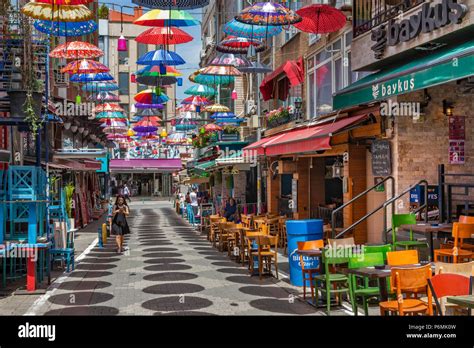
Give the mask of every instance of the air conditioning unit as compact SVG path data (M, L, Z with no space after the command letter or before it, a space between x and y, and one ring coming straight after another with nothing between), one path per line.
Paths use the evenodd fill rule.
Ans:
M215 44L215 43L212 37L206 37L205 41L206 47L206 48L210 48L214 46Z
M245 102L245 113L247 116L251 116L256 114L257 110L257 108L254 100L248 100L246 101Z

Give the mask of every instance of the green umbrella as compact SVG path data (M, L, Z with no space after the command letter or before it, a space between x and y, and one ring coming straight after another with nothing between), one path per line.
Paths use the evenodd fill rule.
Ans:
M187 95L198 96L213 96L217 94L216 90L214 88L204 85L194 85L186 90L184 93Z

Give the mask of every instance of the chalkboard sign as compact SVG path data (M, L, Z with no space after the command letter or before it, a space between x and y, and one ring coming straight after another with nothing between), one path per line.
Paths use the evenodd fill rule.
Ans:
M372 153L372 166L373 176L384 177L391 175L392 171L391 156L391 146L389 141L385 140L377 140L372 143L371 151Z

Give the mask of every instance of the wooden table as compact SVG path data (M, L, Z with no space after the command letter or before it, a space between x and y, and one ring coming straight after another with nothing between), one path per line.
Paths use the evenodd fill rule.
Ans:
M451 233L453 224L445 224L423 223L418 223L415 225L401 225L398 229L409 232L411 229L413 233L424 234L429 234L430 238L430 246L431 260L434 261L434 251L433 234L438 232Z
M465 296L457 296L447 297L447 302L449 303L456 304L456 305L470 309L474 309L474 295L469 295ZM471 315L471 311L469 309L468 311L468 315Z

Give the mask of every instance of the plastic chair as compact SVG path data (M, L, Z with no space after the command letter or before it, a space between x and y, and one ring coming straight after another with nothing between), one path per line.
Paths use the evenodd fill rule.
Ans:
M306 299L306 288L307 280L310 284L311 297L314 304L314 287L315 275L321 272L321 263L318 268L305 268L305 263L303 257L303 255L299 255L300 259L301 266L303 279L303 291L304 299ZM324 240L316 240L314 241L298 242L297 247L299 251L305 250L320 249L324 249Z
M403 248L403 249L407 250L411 248L417 248L422 247L427 248L428 246L427 242L421 242L414 239L413 231L410 227L409 241L398 241L397 236L397 232L399 227L403 225L416 225L417 221L416 220L416 215L412 214L393 214L392 217L392 243L395 251L399 247Z
M425 314L432 315L432 296L431 291L428 285L428 281L431 277L431 265L425 265L425 266L410 268L397 268L395 267L391 269L392 285L392 291L395 291L397 296L396 300L380 302L379 306L382 317L388 313L397 314L401 316L419 314ZM413 298L404 298L403 293L418 292L420 288L427 293L428 303L426 303L419 299Z
M354 274L349 275L350 294L353 311L356 316L358 315L357 306L357 298L361 297L363 301L364 311L365 315L368 316L368 299L372 297L379 297L380 293L380 289L379 286L374 287L370 286L368 277L361 277ZM355 255L349 258L348 267L350 269L354 269L367 267L382 266L384 265L384 255L380 252L378 253L364 253L362 259L359 255ZM361 279L361 283L357 281Z
M469 239L474 233L474 224L460 223L454 223L453 226L453 232L452 232L454 240L453 248L441 249L434 250L434 261L440 261L444 259L452 260L453 263L458 263L459 260L467 260L474 259L474 252L467 250L463 250L463 243L464 239Z
M387 259L387 253L392 251L392 245L390 244L386 244L388 245L376 245L370 246L364 245L363 248L363 252L364 254L377 253L382 253L384 261L385 263Z
M447 274L440 274L436 275L430 279L428 279L428 283L430 287L433 297L435 301L437 310L437 314L441 316L445 315L445 306L441 302L441 298L448 296L458 296L469 295L471 291L471 283L470 278L461 275L453 274L445 273Z
M418 264L419 262L419 258L418 251L416 250L406 250L402 251L396 251L388 252L387 255L387 264L390 266L413 265Z

